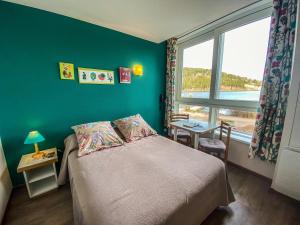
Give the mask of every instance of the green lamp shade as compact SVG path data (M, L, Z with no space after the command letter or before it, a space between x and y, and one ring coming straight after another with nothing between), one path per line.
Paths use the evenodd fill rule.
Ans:
M24 144L33 144L44 141L46 139L37 131L31 131L27 136L24 142Z

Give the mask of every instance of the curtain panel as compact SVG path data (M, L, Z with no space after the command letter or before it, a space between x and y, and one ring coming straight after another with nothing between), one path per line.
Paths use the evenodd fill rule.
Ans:
M170 117L173 112L174 112L175 104L175 89L176 69L176 55L177 51L176 46L177 40L176 38L172 38L168 40L167 41L167 54L166 75L166 96L165 105L166 103L165 112L165 126L169 128L170 122Z
M273 3L274 6L271 18L271 23L269 43L261 91L260 95L259 106L256 119L255 129L253 135L249 153L249 157L253 158L256 156L263 160L267 160L272 162L276 162L280 145L286 111L289 91L289 85L291 77L291 70L294 45L296 21L297 0L274 0Z

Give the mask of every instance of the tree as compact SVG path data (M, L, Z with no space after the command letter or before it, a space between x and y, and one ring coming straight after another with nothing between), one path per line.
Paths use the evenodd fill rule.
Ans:
M210 87L211 79L211 70L209 69L197 68L193 68L183 67L183 78L182 87L184 91L209 91ZM225 91L228 90L237 90L235 91L243 90L247 90L250 88L253 90L258 90L261 85L261 81L237 75L222 72L221 81L221 90Z

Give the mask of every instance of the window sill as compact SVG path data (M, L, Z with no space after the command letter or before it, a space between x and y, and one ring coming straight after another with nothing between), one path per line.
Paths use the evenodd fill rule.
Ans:
M237 134L238 133L234 133L231 135L231 139L234 139L232 140L237 141L245 144L250 145L252 137L247 135Z
M236 132L232 132L231 135L231 139L235 141L249 145L250 145L252 137L251 136ZM217 135L219 136L219 131L217 131L216 134Z

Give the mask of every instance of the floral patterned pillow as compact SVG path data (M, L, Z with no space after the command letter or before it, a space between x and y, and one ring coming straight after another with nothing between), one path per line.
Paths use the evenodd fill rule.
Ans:
M117 135L110 123L109 121L104 121L106 122L98 122L90 123L74 126L71 128L75 131L79 147L78 155L79 157L85 155L86 155L92 152L116 146L123 145L124 143L121 138Z
M139 114L136 115L120 119L113 121L113 122L118 128L125 138L127 142L138 140L144 137L157 134L157 132L150 127Z

